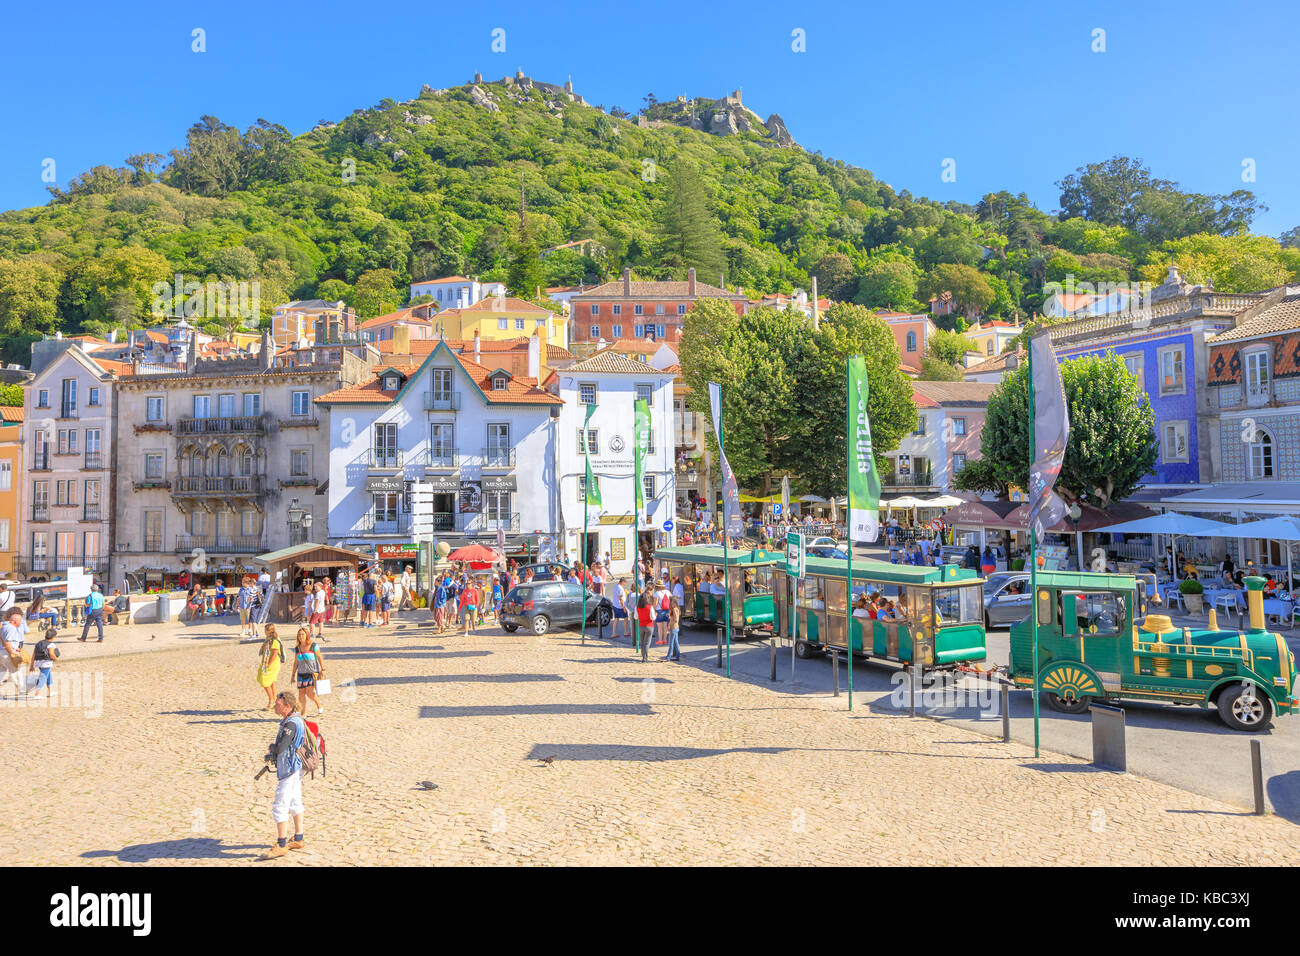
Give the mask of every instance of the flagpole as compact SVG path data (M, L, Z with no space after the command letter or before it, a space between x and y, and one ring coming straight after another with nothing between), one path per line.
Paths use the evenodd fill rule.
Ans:
M848 677L847 682L849 712L853 707L853 637L852 633L853 609L852 582L853 565L852 508L853 502L850 493L850 477L853 464L853 449L854 435L852 406L853 402L850 377L850 361L846 360L846 474L847 550L848 554L846 602L847 654Z
M728 538L729 537L727 499L724 474L723 478L722 501L723 509L722 534L724 553L723 578L724 586L724 602L726 649L726 674L730 678L731 670L731 626L730 581ZM724 434L721 407L721 402L719 402L718 424L720 457L724 457Z
M588 504L591 491L591 471L590 466L588 436L589 422L594 404L588 408L582 431L582 437L584 452L585 471L584 482L584 515L583 532L579 552L586 558L586 552L588 537ZM587 623L587 588L585 579L579 579L583 590L581 637L581 644L585 647L585 634ZM588 563L584 560L584 566Z
M1040 737L1038 607L1039 601L1036 582L1037 568L1037 536L1034 521L1031 520L1029 529L1031 540L1030 563L1030 585L1031 601L1032 685L1035 757L1039 757ZM1027 351L1030 452L1029 458L1031 471L1037 456L1037 448L1035 430L1035 399L1033 379L1033 350L1032 345ZM1034 491L1029 488L1031 496Z

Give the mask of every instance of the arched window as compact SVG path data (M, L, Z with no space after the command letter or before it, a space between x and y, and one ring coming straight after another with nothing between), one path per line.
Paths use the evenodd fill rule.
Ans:
M1249 474L1252 479L1274 478L1274 439L1266 429L1256 427L1255 440L1248 444L1249 462Z
M204 459L201 452L197 449L191 452L189 459L189 475L192 477L201 477L204 473Z
M911 352L915 352L917 349L917 339L915 331L908 331L906 338L906 351Z
M217 450L215 460L215 470L211 473L217 476L226 476L230 474L228 452L223 448Z
M255 459L253 451L249 446L244 445L236 450L236 459L239 476L249 476L255 474Z

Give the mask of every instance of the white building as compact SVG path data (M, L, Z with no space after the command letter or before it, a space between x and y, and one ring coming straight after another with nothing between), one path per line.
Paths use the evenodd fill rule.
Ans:
M24 495L27 511L22 517L22 537L17 543L17 570L22 578L46 580L64 576L69 567L81 566L98 577L105 572L112 549L112 469L116 424L113 383L116 376L131 369L117 361L96 361L74 342L58 338L32 343L32 367L36 374L25 388L24 426Z
M493 547L499 529L505 533L508 553L536 552L536 537L555 533L559 515L554 489L559 398L538 385L551 373L541 360L541 340L535 335L530 342L527 375L512 375L509 367L495 367L492 352L458 356L441 341L420 364L380 364L369 381L319 397L316 403L329 409L330 456L328 543L375 549L381 558L401 553L400 546L416 543L413 516L415 483L433 485L432 520L435 540L447 540L454 548L473 540Z
M558 393L563 402L559 425L559 494L563 511L563 549L571 559L581 556L585 490L585 459L580 442L587 406L596 404L588 436L592 468L602 498L601 507L587 506L587 552L592 556L610 554L614 574L631 574L636 552L633 523L643 544L675 542L676 530L664 531L664 523L675 518L676 498L674 469L673 374L608 349L563 370L558 376ZM639 521L635 520L634 477L634 402L639 397L647 400L651 416L651 441L643 472L646 508Z
M412 299L421 295L428 295L442 308L467 308L490 296L506 296L505 286L499 282L481 283L475 279L462 276L451 276L443 278L427 280L411 283L410 294Z

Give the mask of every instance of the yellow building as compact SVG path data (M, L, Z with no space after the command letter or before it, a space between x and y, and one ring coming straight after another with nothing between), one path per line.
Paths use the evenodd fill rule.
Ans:
M19 407L0 406L0 578L11 579L15 577L16 559L24 525L21 500L23 455L22 440L24 409Z
M436 328L435 337L439 335L450 340L472 341L476 333L484 340L505 340L531 336L539 329L547 344L564 349L568 349L568 329L566 320L549 310L521 299L510 297L488 297L471 306L447 309L434 313L431 319Z

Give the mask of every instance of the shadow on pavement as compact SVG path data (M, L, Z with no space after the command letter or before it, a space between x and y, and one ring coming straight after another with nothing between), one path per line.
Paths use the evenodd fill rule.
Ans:
M632 683L644 683L648 682L658 684L671 684L675 682L667 678L657 677L652 678L650 677L643 678L635 677L614 677L615 682Z
M466 706L437 706L425 705L420 707L418 716L422 718L513 716L538 715L563 715L568 716L602 714L607 715L650 716L655 713L648 704L630 703L626 704L533 704Z
M346 649L331 650L327 648L328 660L343 660L354 661L368 659L389 659L440 660L452 658L477 657L489 656L492 652L487 650L445 652L434 654L429 654L408 650L373 652L351 653Z
M564 744L550 745L536 744L525 759L537 761L549 756L561 761L584 761L603 760L657 762L704 758L733 753L749 753L771 755L803 748L773 747L702 748L687 748L664 746L622 745L614 744L604 745Z
M1088 764L1035 763L1023 763L1019 765L1027 769L1031 769L1046 773L1097 773L1114 774L1118 772Z
M1275 814L1293 823L1300 823L1300 770L1273 775L1266 783L1266 797Z
M121 862L139 862L163 859L237 859L254 858L265 852L267 845L225 845L217 838L200 838L189 840L175 840L144 844L131 845L118 850L89 851L81 854L83 859L114 858ZM249 853L239 852L245 850L258 851Z
M353 681L356 686L377 686L418 683L422 684L474 682L493 683L560 682L567 680L558 674L517 673L515 674L458 674L414 675L407 677L372 677L358 678Z

